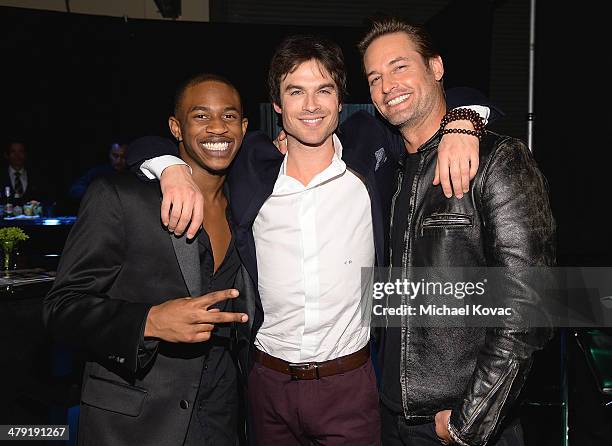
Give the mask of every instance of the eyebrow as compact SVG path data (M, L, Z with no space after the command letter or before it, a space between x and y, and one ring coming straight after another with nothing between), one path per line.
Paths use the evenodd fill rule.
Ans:
M409 61L409 59L410 58L401 56L392 60L385 65L391 65L395 64L399 62L405 61ZM367 73L366 77L368 77L372 75L372 74L379 73L375 70L373 70L368 73Z
M200 111L211 112L212 110L211 108L207 106L197 105L192 107L189 111L190 113L196 111ZM231 107L226 107L222 110L225 112L230 111L234 111L240 114L240 110L234 106L229 106Z
M198 111L210 111L210 108L206 106L197 105L190 108L189 112Z
M325 88L331 88L336 89L336 85L333 83L325 83L327 84L322 84L318 86L317 85L317 90L319 90ZM285 91L292 89L299 89L303 91L304 87L297 85L290 84L286 86Z
M388 65L392 65L398 62L403 61L408 61L409 59L410 58L406 57L401 56L401 57L396 58L389 62Z

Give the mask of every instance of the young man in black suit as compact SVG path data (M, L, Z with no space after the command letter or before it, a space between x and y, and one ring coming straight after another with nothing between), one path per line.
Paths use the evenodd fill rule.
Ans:
M230 355L231 340L229 322L246 323L246 314L231 312L238 293L233 287L240 263L226 214L228 199L224 189L225 172L241 144L247 126L238 92L229 81L214 75L199 75L187 81L178 91L174 115L169 120L170 129L179 143L179 155L191 168L198 188L204 198L203 229L193 241L168 234L159 220L160 191L157 183L143 182L130 175L99 179L90 186L81 206L79 216L64 248L55 284L43 303L46 326L58 340L84 349L90 356L84 371L78 440L81 445L236 445L238 431L238 400L235 365ZM173 146L171 140L146 136L132 143L131 148Z

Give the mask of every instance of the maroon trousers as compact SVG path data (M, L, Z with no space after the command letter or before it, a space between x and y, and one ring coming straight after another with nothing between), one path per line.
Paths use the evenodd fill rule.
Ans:
M349 372L313 380L293 380L289 376L256 363L250 373L248 385L248 396L253 435L257 446L294 446L327 445L380 446L380 424L379 401L374 370L370 360L366 364Z

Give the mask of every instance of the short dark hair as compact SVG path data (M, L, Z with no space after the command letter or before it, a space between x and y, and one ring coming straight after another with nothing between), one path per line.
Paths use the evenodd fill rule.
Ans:
M433 57L440 55L431 36L424 26L416 24L410 24L396 17L386 17L373 20L369 29L358 44L358 49L363 57L367 49L374 40L385 35L403 32L407 35L414 44L417 51L426 62Z
M27 144L24 138L20 137L12 137L10 138L5 140L5 141L2 145L4 149L4 153L7 154L9 153L9 150L13 145L18 144L22 145L27 150Z
M319 36L309 35L294 35L284 39L277 48L271 60L268 76L269 96L273 103L280 104L280 86L282 81L288 74L293 72L299 65L310 60L314 60L320 63L329 73L337 87L339 102L346 96L346 74L343 53L340 47L332 41Z
M177 115L186 90L191 87L204 82L213 81L227 85L237 92L240 103L240 113L243 114L242 99L240 93L234 84L226 78L220 75L211 73L199 73L188 78L180 84L175 93L173 111L174 115Z

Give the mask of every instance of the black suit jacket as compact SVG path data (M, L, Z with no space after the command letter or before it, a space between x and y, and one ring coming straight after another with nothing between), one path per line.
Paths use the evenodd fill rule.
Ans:
M199 295L201 278L197 242L187 243L186 238L173 237L162 226L159 215L160 195L158 183L145 183L128 174L98 180L90 186L82 202L78 218L70 234L62 255L55 284L44 300L44 317L46 326L58 340L82 348L92 355L84 370L78 444L89 445L182 445L187 430L209 343L177 344L149 341L143 350L139 348L149 307L173 298Z
M54 194L50 189L50 185L42 175L36 170L32 168L26 167L28 182L27 186L21 199L25 202L32 200L36 200L45 203L54 198ZM4 190L5 186L9 186L11 189L11 194L14 194L12 183L10 178L8 166L4 166L1 171L2 173L0 177L2 195L4 198Z

